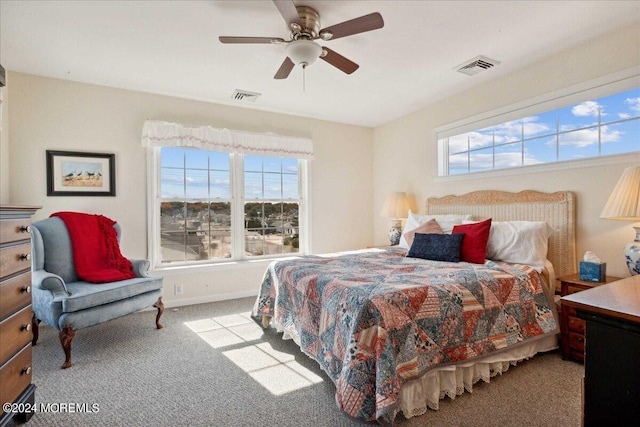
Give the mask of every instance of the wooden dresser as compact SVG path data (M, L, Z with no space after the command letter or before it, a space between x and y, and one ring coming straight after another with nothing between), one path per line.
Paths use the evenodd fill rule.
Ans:
M25 422L29 420L33 412L29 411L34 402L35 385L32 384L32 312L31 281L31 217L39 207L13 206L0 206L0 404L15 403L14 408L28 408L25 412L5 412L0 408L0 426L6 425L15 417L17 421Z
M561 346L562 358L566 360L569 359L581 362L584 362L585 344L585 322L579 318L573 308L562 304L560 313L561 319L560 323L561 329ZM579 279L579 273L558 278L561 284L560 295L564 296L596 287L611 282L622 279L621 278L607 275L604 282L593 282L583 281Z
M627 426L638 425L638 407L640 400L640 275L628 278L567 296L562 298L562 304L575 309L579 317L586 321L586 337L585 374L583 382L583 425L587 427L592 426Z

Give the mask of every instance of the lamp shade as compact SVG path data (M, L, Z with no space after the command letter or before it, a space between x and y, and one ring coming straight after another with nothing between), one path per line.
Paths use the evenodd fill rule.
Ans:
M405 192L394 192L389 195L385 201L380 215L384 217L395 218L407 218L408 214L409 206L409 202L407 196Z
M622 175L612 192L599 218L634 221L640 221L640 166L634 166L624 170Z

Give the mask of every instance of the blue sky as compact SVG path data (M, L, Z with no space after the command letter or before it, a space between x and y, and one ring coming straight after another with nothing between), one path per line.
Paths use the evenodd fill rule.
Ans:
M161 197L165 198L224 199L230 198L230 155L226 153L180 148L163 148L161 158ZM244 179L244 193L245 199L293 199L298 200L298 163L296 159L277 158L254 156L244 156L244 163L245 172Z
M493 142L495 137L495 145L504 144L496 148L495 168L520 166L522 162L526 165L599 156L599 138L601 142L600 155L611 155L640 150L640 87L629 91L587 101L577 104L489 127L449 138L450 174L466 172L468 157L466 151L469 138L470 149L480 149L471 153L471 171L487 170L493 168ZM555 135L556 129L560 132L558 146ZM523 133L525 138L524 153L521 140ZM602 126L598 127L599 116Z

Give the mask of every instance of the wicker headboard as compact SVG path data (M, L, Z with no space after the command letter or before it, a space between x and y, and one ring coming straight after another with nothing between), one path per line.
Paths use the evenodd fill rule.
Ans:
M426 204L426 214L471 214L475 220L491 218L495 221L521 220L526 221L545 221L557 231L550 236L549 241L548 259L552 262L557 277L576 272L575 235L575 194L567 191L548 193L527 190L517 193L498 191L478 191L458 196L451 195L438 198L428 198Z

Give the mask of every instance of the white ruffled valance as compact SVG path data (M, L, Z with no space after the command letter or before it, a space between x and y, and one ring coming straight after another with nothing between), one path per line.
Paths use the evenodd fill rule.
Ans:
M216 128L209 126L190 127L174 123L148 120L144 123L142 135L142 147L190 147L214 151L235 152L251 155L258 155L312 160L313 156L313 145L311 139L277 135L270 133L256 133Z

